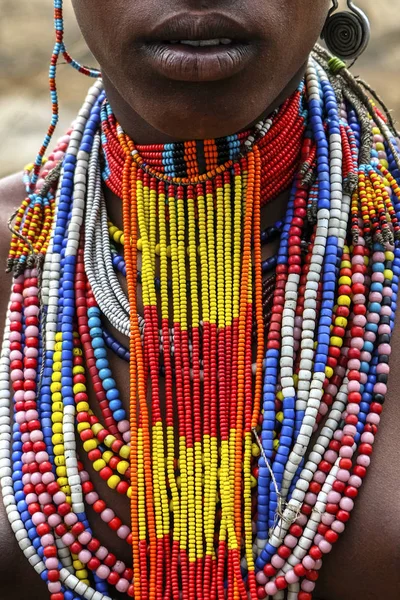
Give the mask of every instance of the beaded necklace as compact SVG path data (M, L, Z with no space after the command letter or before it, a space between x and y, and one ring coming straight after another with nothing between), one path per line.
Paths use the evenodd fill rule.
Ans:
M396 133L340 62L317 47L309 59L305 81L282 107L251 131L224 139L150 147L136 146L116 122L99 79L91 89L75 123L40 170L42 154L25 174L29 194L16 215L8 265L15 271L0 361L0 480L8 518L23 553L48 585L51 600L108 599L114 590L140 600L238 598L311 599L323 560L345 528L369 465L387 389L390 349L397 298L399 268L400 165ZM262 282L260 206L292 187L280 237L274 279ZM132 505L129 526L99 496L77 453L77 435L93 471ZM133 566L127 565L100 543L87 520L86 507L90 505L115 534L132 547ZM123 238L123 259L111 243L102 181L123 200L123 232L110 228L116 244ZM126 414L109 362L110 350L129 363L130 415ZM129 339L129 351L107 332L106 320ZM122 260L127 283L127 296L115 271ZM89 378L101 414L97 417L88 397ZM142 253L141 287L137 287L137 249ZM165 399L160 395L159 372L165 378ZM206 172L202 175L197 153L205 156ZM138 309L141 294L143 315Z

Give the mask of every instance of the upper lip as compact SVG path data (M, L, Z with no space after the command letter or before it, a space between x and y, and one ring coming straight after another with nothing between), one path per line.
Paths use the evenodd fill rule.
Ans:
M204 40L228 38L238 43L245 43L250 41L252 37L251 32L243 25L231 17L222 13L213 12L209 13L189 13L179 13L169 17L153 27L151 31L146 35L144 41L148 43L160 42L164 42L172 40Z

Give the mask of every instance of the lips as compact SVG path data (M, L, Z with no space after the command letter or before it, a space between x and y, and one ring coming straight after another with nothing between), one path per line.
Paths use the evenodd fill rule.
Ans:
M255 40L251 40L251 33L242 25L230 17L219 13L199 14L192 14L187 13L175 15L155 26L143 42L144 57L149 62L149 66L166 78L179 81L196 82L216 81L233 76L242 70L254 56L256 48Z

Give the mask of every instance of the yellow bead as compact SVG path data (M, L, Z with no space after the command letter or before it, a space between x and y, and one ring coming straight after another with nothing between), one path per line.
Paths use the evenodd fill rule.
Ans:
M385 147L383 143L381 142L377 142L375 146L376 146L376 150L379 151L385 151Z
M119 453L121 457L127 460L130 458L130 447L128 446L124 446L120 449Z
M52 437L52 441L53 445L63 444L63 439L64 439L62 434L54 434Z
M120 482L121 481L120 477L116 475L112 475L107 481L108 486L112 489L115 489Z
M60 382L54 382L50 385L50 389L52 393L57 392L61 392L61 389L62 387Z
M277 451L279 447L279 439L275 439L273 442L273 446L275 451Z
M351 304L351 300L349 296L341 295L338 299L338 305L341 306L345 306L349 307Z
M82 356L82 354L83 354L81 349L79 348L74 348L73 351L73 356Z
M325 374L328 379L330 379L333 375L334 372L332 367L328 366L327 366L325 370Z
M282 391L278 391L280 392L277 392L276 396L279 401L283 401L284 397Z
M341 348L343 345L343 339L337 336L332 336L330 341L331 343L331 345Z
M254 457L258 457L260 454L260 449L258 445L258 444L253 443L252 446L252 456Z
M60 352L54 352L53 357L53 359L54 363L59 362L61 362L62 357L62 353Z
M60 467L65 465L65 456L58 456L54 458L54 460L56 467Z
M120 238L120 244L123 245L124 245L124 235L123 232Z
M124 475L129 467L129 463L126 461L120 461L117 466L117 470L120 474Z
M77 404L77 411L80 412L88 412L90 408L88 403L83 401Z
M82 422L77 424L77 429L78 433L80 433L85 430L90 429L90 424L86 422Z
M339 327L346 328L347 324L347 319L343 317L336 317L335 320L335 325Z
M73 386L73 393L76 394L83 392L86 392L86 386L82 383L78 383Z
M58 477L63 478L65 478L67 475L66 467L64 466L58 466L56 469ZM68 482L66 481L59 485L64 485Z
M53 423L62 423L63 417L63 416L61 412L57 412L52 414L51 419Z
M395 257L393 252L389 251L386 251L385 254L385 259L388 261L393 261Z
M281 411L276 414L276 420L280 423L282 423L284 418L284 415L282 411Z
M140 252L142 252L143 248L143 244L141 239L138 239L137 242L137 250Z
M83 447L86 453L97 448L97 441L93 439L89 440L87 440L83 443Z
M392 281L393 277L393 271L389 270L390 269L385 269L384 272L384 278L390 281Z
M92 425L92 430L94 435L97 436L103 428L101 424L97 423L96 423Z
M108 450L103 453L103 460L108 464L112 457L113 459L114 454L113 452Z
M74 376L78 374L85 374L85 368L82 366L78 366L80 365L73 367L73 374Z
M57 370L59 371L54 371L52 375L52 382L61 382L61 370ZM59 389L58 391L60 391Z
M251 488L255 488L257 485L257 481L256 479L252 474L250 478L251 480Z
M54 446L53 450L55 455L57 456L64 455L64 446L61 444L57 444L59 445Z
M54 392L52 395L52 401L55 402L61 402L62 404L62 396L61 392L57 391L59 392Z
M52 424L52 428L53 434L61 434L63 431L63 426L61 422L60 422Z
M80 569L76 571L76 577L81 580L87 578L88 574L88 572L87 571L83 569Z
M132 495L132 488L131 485L128 489L127 494L128 499L130 499Z
M55 341L58 342L62 342L62 334L61 332L57 332L55 336Z
M93 466L94 470L98 472L102 469L106 467L106 463L103 459L99 459L93 462Z
M339 285L346 285L351 286L352 282L351 278L347 276L343 276L339 278Z

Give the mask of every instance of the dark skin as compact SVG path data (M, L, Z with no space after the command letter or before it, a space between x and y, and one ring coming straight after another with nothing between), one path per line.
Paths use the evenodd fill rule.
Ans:
M139 143L162 143L180 140L223 136L241 130L278 106L296 87L303 73L308 54L318 37L331 4L329 0L129 0L72 0L80 26L90 48L100 63L108 97L121 126ZM400 429L400 411L396 406L396 391L400 386L400 369L393 368L390 380L390 389L370 471L347 530L324 562L314 598L321 600L397 600L400 587L400 547L396 532L400 528L398 489L400 470L396 440ZM45 599L49 597L46 587L21 554L0 502L0 600ZM200 35L202 18L211 16L210 37L234 38L238 48L229 48L226 54L207 54L194 50L182 56L182 47L169 54L156 41L177 39L211 39ZM21 201L24 192L20 175L0 181L1 216L0 259L5 261L8 252L9 234L6 223L8 216ZM101 521L89 509L88 516L99 540L130 565L131 559L129 548L123 543L118 543ZM100 495L126 523L130 522L128 502L110 491L93 471L86 465ZM115 359L111 365L125 405L129 406L128 374L126 365ZM285 212L287 197L286 193L269 205L262 213L263 226L271 224ZM165 32L173 33L164 20L184 22L189 14L192 22L182 27L192 30L192 37L168 37ZM120 202L106 189L106 198L110 216L117 225L122 225ZM0 321L4 320L11 278L4 276L0 278ZM400 332L396 332L393 345L392 366L400 359Z

